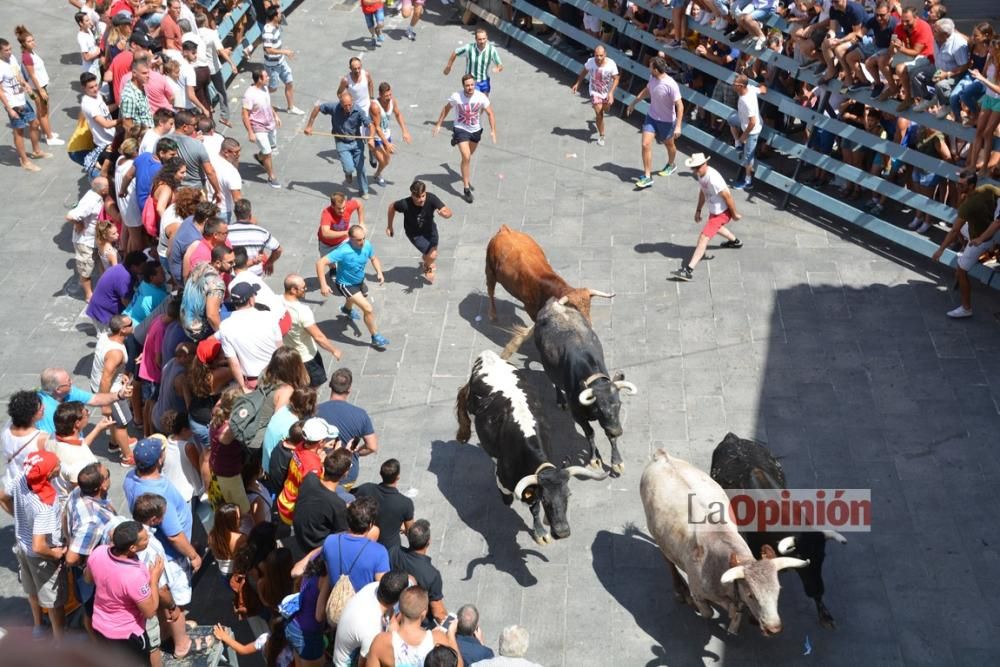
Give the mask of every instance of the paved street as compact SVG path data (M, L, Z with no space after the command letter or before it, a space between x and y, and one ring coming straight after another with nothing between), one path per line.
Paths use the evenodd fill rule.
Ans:
M506 70L493 78L499 145L483 144L473 160L476 203L462 202L457 153L445 132L433 139L430 129L448 95L459 89L460 69L442 77L449 50L473 38L468 28L447 22L439 2L431 2L415 43L405 39L401 19L389 18L386 46L371 52L360 9L328 0L307 0L290 16L284 44L300 53L293 63L299 107L332 98L350 55L360 55L377 81L390 80L415 140L399 149L382 187L366 203L370 237L386 270L386 286L372 288L380 329L392 342L384 352L370 349L366 332L338 315L339 300L308 296L324 331L345 350L344 363L355 372L354 401L371 412L381 442L380 456L401 459L403 489L414 493L418 516L431 521L433 562L442 570L446 606L475 602L491 646L505 624L522 623L532 632L528 658L547 666L666 665L881 664L969 665L993 663L1000 646L1000 549L993 502L1000 466L995 453L1000 387L999 298L976 285L974 319L954 323L943 314L957 303L950 272L808 211L778 211L774 193L735 194L743 219L733 229L746 244L742 250L713 249L690 284L665 279L690 252L700 228L691 222L698 188L685 169L639 193L628 182L640 166L637 128L613 117L604 148L589 142L590 106L568 90L573 78L522 50L501 50ZM503 347L512 325L528 321L509 295L498 288L500 328L487 321L483 263L486 243L502 223L533 235L568 282L617 293L613 300L594 299L593 318L612 370L622 370L640 393L623 401L625 475L617 479L574 483L570 506L571 538L542 548L528 535L528 510L500 503L489 458L475 446L455 443L454 399L479 351ZM707 621L674 602L666 564L648 538L637 486L643 465L659 446L707 470L713 448L728 431L764 441L781 458L791 487L872 488L874 524L871 534L850 534L847 546L830 544L826 562L827 602L839 629L823 631L794 574L783 574L782 635L765 640L751 625L731 639L721 621ZM43 366L65 365L85 387L94 341L72 273L70 230L62 219L86 184L59 146L37 175L18 170L8 131L0 144L3 244L0 248L0 397L36 385ZM302 136L303 118L284 115L276 164L282 191L267 187L242 130L244 195L285 247L271 286L292 270L313 276L316 225L329 194L344 187L331 138ZM67 138L77 118L75 28L66 3L11 0L0 4L0 23L8 40L15 22L28 22L53 75L54 125ZM442 237L436 285L425 285L418 275L419 256L402 235L384 235L385 208L405 195L412 178L423 178L456 214L439 225ZM556 460L579 455L584 439L558 409L530 341L513 360L528 369L549 423ZM12 557L13 526L6 515L0 521L0 613L5 624L31 623ZM227 612L230 597L209 573L194 611L203 623ZM246 72L231 87L234 110L249 80ZM365 459L361 480L375 479L379 460ZM724 176L735 171L719 160Z

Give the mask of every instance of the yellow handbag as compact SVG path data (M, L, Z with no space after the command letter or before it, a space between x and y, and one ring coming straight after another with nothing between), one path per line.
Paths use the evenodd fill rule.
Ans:
M72 153L83 151L92 151L96 146L89 127L83 114L81 113L76 127L66 144L67 152Z

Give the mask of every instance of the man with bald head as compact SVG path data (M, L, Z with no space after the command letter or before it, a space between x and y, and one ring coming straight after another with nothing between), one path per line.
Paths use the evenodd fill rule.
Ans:
M76 387L72 384L69 372L63 368L47 368L41 371L38 394L44 409L42 418L36 423L36 427L50 434L55 434L54 416L59 405L66 402L78 401L90 407L102 407L107 406L120 399L130 397L133 389L131 384L125 386L118 392L93 393Z
M604 114L609 111L614 102L614 94L619 82L619 70L614 61L607 57L605 47L600 44L594 48L593 56L586 61L571 89L575 95L585 76L589 76L589 92L590 100L596 116L596 125L598 132L597 144L602 147L605 143L605 137Z
M313 311L305 304L300 301L307 292L307 287L304 279L301 275L292 273L284 278L284 305L291 318L291 326L283 340L284 345L297 351L302 359L310 377L310 386L319 387L325 384L327 380L324 363L318 348L326 349L337 361L341 359L342 353L325 335L317 325Z
M313 108L303 132L307 135L312 135L314 121L320 113L331 117L331 132L335 135L335 143L345 175L346 184L351 185L356 171L361 199L369 199L368 182L364 164L365 144L374 149L375 130L367 113L354 103L351 93L347 90L342 90L338 96L338 103L319 103Z
M93 292L91 277L94 269L95 233L97 220L103 208L105 197L110 189L108 179L98 176L91 181L91 189L83 196L75 207L66 214L65 220L73 224L72 241L74 246L76 271L85 301L89 302Z

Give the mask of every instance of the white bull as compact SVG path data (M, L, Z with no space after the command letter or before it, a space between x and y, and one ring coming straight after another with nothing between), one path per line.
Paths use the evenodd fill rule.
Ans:
M780 633L782 627L778 609L779 586L778 573L781 569L805 567L809 561L788 557L779 557L767 546L761 560L756 560L747 544L731 522L710 524L702 521L719 508L728 508L730 502L723 489L706 473L662 450L657 451L642 474L640 492L649 530L671 567L677 599L693 604L703 617L712 618L711 602L728 612L730 620L728 631L733 634L738 633L744 604L758 621L764 636ZM686 585L678 569L687 575Z

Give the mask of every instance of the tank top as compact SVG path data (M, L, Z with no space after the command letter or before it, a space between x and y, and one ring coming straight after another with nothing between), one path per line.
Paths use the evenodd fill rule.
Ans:
M272 495L259 481L255 481L252 486L245 489L249 503L253 505L256 500L259 499L266 505L268 518L272 516L273 506ZM241 533L249 534L254 525L254 519L250 512L241 515Z
M997 83L997 65L995 62L991 62L986 73L986 78L993 83ZM991 89L990 87L986 86L985 96L992 98L1000 98L1000 94Z
M380 120L380 128L387 139L391 137L390 118L394 109L394 103L392 99L390 100L388 109L383 108L380 102L376 102L379 106L379 110L381 111Z
M2 462L5 467L2 480L3 491L8 495L12 495L14 485L23 473L23 466L25 458L33 452L43 449L42 445L46 442L47 438L46 434L37 429L26 435L18 436L13 435L10 429L11 423L9 419L0 432L0 452L2 452Z
M970 65L970 69L976 69L982 71L985 66L989 52L980 55L978 55L973 52L970 56L971 63Z
M124 368L128 361L128 353L124 344L113 341L109 338L108 334L104 333L99 337L95 347L91 376L91 392L98 392L105 367L105 357L108 352L114 350L120 350L123 356L121 367ZM114 380L110 390L112 392L118 392L121 388L120 374Z
M27 65L23 62L26 55L34 68L34 73L40 87L46 87L51 80L43 60L36 52L30 54L22 53L22 75L24 79L30 83L31 80L28 74Z
M425 658L434 648L434 643L431 631L425 631L424 637L419 645L415 647L408 644L396 631L392 631L392 644L395 662L396 667L422 667Z
M358 82L354 82L349 72L346 78L347 84L347 89L351 94L354 104L368 114L370 110L371 100L369 96L367 73L362 69Z
M176 214L174 205L172 202L165 210L160 220L160 227L158 236L157 251L158 256L164 260L168 257L170 239L167 234L168 228L173 225L183 222Z
M164 461L162 469L162 474L180 493L186 502L196 495L197 488L202 486L201 478L198 470L194 468L183 450L187 442L178 441L172 438L168 438L166 443ZM199 491L197 495L202 495Z

